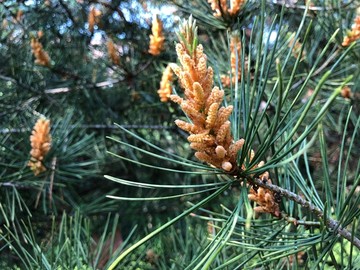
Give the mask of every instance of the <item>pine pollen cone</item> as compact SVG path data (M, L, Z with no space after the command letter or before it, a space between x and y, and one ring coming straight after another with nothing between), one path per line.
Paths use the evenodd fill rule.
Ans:
M172 85L171 85L173 78L173 73L169 64L165 69L162 75L162 78L160 84L160 88L157 92L159 95L161 102L167 102L172 92Z
M353 42L359 39L360 37L360 16L358 16L354 19L354 23L350 32L349 30L346 36L345 36L343 40L342 45L343 46L347 47L348 46Z
M110 59L114 65L119 65L120 63L120 57L118 52L112 40L110 38L107 42L107 46L108 54Z
M188 140L191 148L197 151L195 155L198 159L224 171L229 172L235 170L237 167L236 161L238 152L242 147L244 143L243 139L234 142L230 129L231 125L229 118L233 110L233 106L221 106L224 96L224 91L217 87L213 87L213 71L211 67L207 67L207 57L201 44L197 45L192 53L187 49L191 46L186 46L183 42L176 45L176 49L180 66L174 64L170 65L174 72L178 77L181 85L184 89L184 98L174 95L169 96L171 100L178 103L191 121L191 124L179 119L174 122L178 127L186 132L190 133ZM193 42L184 38L190 45ZM187 33L182 32L180 35L186 36Z
M30 45L32 49L32 52L35 58L35 64L41 65L44 66L50 66L50 58L48 54L43 48L42 44L40 43L38 39L32 38L31 41Z
M341 90L342 91L340 93L342 97L347 99L351 99L352 95L352 92L350 87L348 86L344 86Z
M92 34L94 31L94 26L98 24L99 23L101 14L102 14L101 11L96 9L97 8L92 7L88 15L88 20L89 30Z
M253 185L250 189L248 196L249 200L254 201L258 206L255 207L254 210L257 213L269 213L277 217L281 216L280 215L280 212L279 205L275 198L274 193L270 190L266 189L262 187L254 188L254 186ZM270 184L272 183L268 172L266 172L259 176L262 181L267 183ZM261 167L263 164L263 162L261 162L255 167Z
M42 118L40 118L36 123L33 129L32 134L30 137L31 149L30 153L31 157L28 165L35 175L37 175L46 170L42 162L44 158L49 151L51 147L50 123L50 120Z
M19 22L20 22L24 14L23 10L18 10L16 16L16 21Z
M164 48L164 44L165 38L163 34L163 26L161 20L155 16L153 17L152 26L152 33L150 36L150 41L149 48L148 52L152 55L157 56L155 55L159 55Z
M180 105L190 121L188 122L178 119L174 122L179 128L189 133L188 139L191 148L195 150L195 157L213 167L221 169L227 172L234 172L238 170L254 169L264 166L264 162L260 162L250 168L246 168L245 165L238 166L237 161L238 152L244 147L245 140L241 139L234 141L231 131L231 123L229 119L233 109L232 105L225 107L221 105L224 98L224 91L213 85L213 71L211 67L207 67L207 57L201 44L196 45L196 28L190 16L189 21L185 21L179 32L181 39L180 43L176 44L176 50L180 65L172 64L170 66L179 79L180 84L184 90L184 98L171 94L170 99L174 102ZM266 212L276 216L280 216L279 206L272 191L262 188L256 189L252 188L249 195L249 199L256 202L258 205L254 210L260 213ZM268 172L265 172L259 177L264 181L271 183ZM255 155L254 151L250 150L246 159L251 162Z
M233 76L226 75L222 75L221 78L222 85L225 87L230 87L231 83L235 85L236 81L241 81L241 70L242 72L241 63L241 51L242 53L241 47L242 49L241 41L239 35L235 34L236 35L232 35L230 42L230 49L231 75ZM247 60L245 56L245 58L245 67L246 65Z
M228 7L227 0L208 0L208 2L211 6L211 9L215 12L212 14L216 17L224 17L224 15L227 17L236 17L239 13L243 5L245 4L246 0L231 0L230 3L230 7Z

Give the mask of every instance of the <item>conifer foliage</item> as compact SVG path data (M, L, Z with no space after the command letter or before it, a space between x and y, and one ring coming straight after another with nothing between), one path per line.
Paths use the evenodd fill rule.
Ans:
M0 226L0 269L25 269L90 269L105 268L124 247L137 222L132 210L104 197L118 190L117 186L103 178L104 173L135 177L139 171L106 155L107 150L119 151L118 145L105 138L109 135L124 137L114 125L115 121L144 133L151 139L153 130L169 130L167 136L179 136L166 125L174 120L160 101L156 92L164 60L169 61L171 53L162 49L156 60L147 50L150 42L152 10L147 10L145 1L83 1L52 0L48 1L0 1L1 24L0 31ZM119 222L119 212L134 217L127 222ZM159 16L159 21L163 20L171 27L172 20L165 16ZM145 258L133 266L150 265ZM121 191L130 194L135 192L129 188ZM163 36L167 29L161 29ZM149 176L155 173L147 170ZM143 233L142 229L136 233Z
M358 158L360 122L359 114L360 58L359 6L356 1L328 0L298 1L209 0L135 1L72 0L18 1L1 1L0 55L0 269L15 269L357 269L360 264L360 162Z
M359 264L360 234L358 221L360 196L356 190L359 184L359 161L351 161L353 151L359 146L356 142L360 121L357 106L353 103L354 97L345 93L348 88L357 89L360 83L354 74L360 70L358 62L348 70L344 69L345 62L350 61L351 55L359 59L359 48L357 39L348 39L355 36L355 25L349 33L343 28L348 25L345 17L341 22L334 20L334 12L339 16L345 16L340 0L337 6L327 1L309 2L305 5L291 3L286 5L254 1L241 2L235 13L230 11L236 1L232 1L229 9L227 1L209 1L210 6L203 1L188 3L178 1L178 5L191 16L180 24L178 32L178 42L175 47L179 64L171 64L171 68L178 78L178 90L169 98L179 105L185 115L184 119L175 120L176 126L190 134L187 139L196 159L185 159L181 156L164 152L155 145L149 144L158 154L137 149L143 153L180 164L187 168L183 173L196 173L214 176L204 184L186 186L209 194L189 208L135 243L121 254L109 268L114 268L139 247L156 236L160 237L164 231L189 214L208 222L208 243L196 254L180 267L183 269L314 269L318 266L322 269L340 268L351 269ZM327 156L335 147L325 135L333 129L329 119L336 119L341 154L332 162ZM143 188L156 188L152 183L133 181L107 176L110 180L126 185L137 185ZM225 207L222 203L223 211L205 210L202 206L215 198L228 203ZM196 17L203 30L201 38L192 15ZM162 184L158 187L173 189L185 186ZM355 17L356 6L350 4L347 8ZM136 200L167 199L171 197L130 199ZM353 170L351 180L345 176L348 169ZM208 41L206 49L199 41L203 38ZM157 166L159 170L176 171L171 168ZM126 200L131 198L110 196L115 199ZM205 31L208 26L218 31ZM209 185L219 185L214 189L209 189ZM143 159L142 166L150 166ZM296 13L298 21L291 19ZM226 81L223 74L230 74ZM313 157L318 157L318 163L314 162ZM188 191L186 195L191 196L194 192ZM213 67L208 66L208 57ZM135 133L131 135L141 140ZM335 175L331 175L330 171L336 171ZM350 143L345 143L346 136ZM210 9L216 12L211 15ZM345 194L350 191L351 197Z

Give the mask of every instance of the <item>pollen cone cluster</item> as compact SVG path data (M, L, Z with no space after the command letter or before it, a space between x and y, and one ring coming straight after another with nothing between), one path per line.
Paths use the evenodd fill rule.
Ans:
M257 213L269 213L277 217L281 216L280 215L280 210L278 202L275 198L275 194L271 190L256 186L257 185L252 185L249 191L248 198L249 200L253 201L258 205L253 209ZM266 171L258 177L263 183L272 184L272 182L267 171ZM265 165L264 161L260 161L259 163L255 165L250 168L246 168L245 164L242 164L241 169L244 170L249 170L249 169L253 170L261 167ZM248 163L247 160L248 158L249 164L253 159L256 153L252 150L250 150L246 159L244 163ZM255 175L250 175L253 177Z
M270 190L260 187L257 188L253 186L250 189L248 196L249 200L253 201L258 205L253 209L257 213L269 213L274 215L275 216L279 217L280 215L280 211L279 206L275 199L274 193ZM266 172L259 176L261 181L268 183L268 184L272 184L270 177L269 179L269 174L270 173ZM260 166L261 161L257 167L261 167Z
M35 175L37 175L46 170L42 162L44 158L49 151L51 147L50 123L50 120L40 118L36 123L33 129L32 134L30 137L31 147L32 148L30 152L31 157L28 165Z
M159 95L161 102L167 102L172 92L172 88L171 85L173 78L173 73L169 64L164 71L162 75L162 78L160 84L160 88L157 92Z
M228 1L226 0L208 0L208 2L211 6L211 9L215 12L212 14L216 17L221 17L226 16L235 17L239 12L244 4L245 4L246 0L230 0L230 7L228 7Z
M118 52L112 40L110 39L109 38L107 42L107 46L108 54L110 59L114 65L119 65L120 63L120 57Z
M43 48L42 44L40 43L38 39L32 38L31 41L30 45L32 49L32 52L35 58L35 64L41 65L44 66L50 66L50 58L48 54Z
M352 27L352 30L347 33L347 36L345 36L343 41L342 46L348 46L353 42L359 39L360 37L360 16L357 16L354 21L354 23Z
M207 67L207 57L204 52L201 44L196 46L196 32L195 23L190 17L189 21L185 21L181 29L179 35L183 37L181 43L176 44L176 51L180 62L180 66L174 64L170 65L180 81L180 85L184 88L184 98L174 95L170 96L171 100L178 103L191 121L190 123L182 120L175 120L177 126L191 134L188 138L191 148L197 151L195 155L198 159L211 165L217 168L221 168L228 172L233 170L237 167L236 162L238 152L242 147L244 143L243 139L234 142L230 129L231 125L229 117L233 110L233 106L221 106L224 96L224 91L213 85L213 71L211 67Z
M154 56L159 55L164 48L164 44L165 38L163 34L163 26L161 20L156 16L153 17L152 26L152 33L150 36L150 43L148 52Z
M240 81L241 77L241 47L242 49L240 38L238 35L233 35L231 38L230 45L230 49L231 53L230 57L231 65L231 75L232 73L231 79L229 75L222 75L221 78L222 85L225 87L230 87L231 83L235 84L236 80Z
M96 9L97 8L92 7L88 15L88 18L89 30L92 34L94 30L94 26L98 24L99 23L101 14L102 14L101 11Z

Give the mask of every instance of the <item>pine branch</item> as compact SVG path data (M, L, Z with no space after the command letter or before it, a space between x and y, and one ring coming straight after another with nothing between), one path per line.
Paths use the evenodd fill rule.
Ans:
M24 89L34 92L36 92L36 90L32 88L32 87L27 84L23 83L18 79L16 79L6 76L0 74L0 79L3 80L8 81L17 85L23 88Z
M300 220L293 217L288 216L286 213L281 213L281 217L289 223L291 223L297 226L300 225L306 226L307 227L312 226L316 227L320 227L321 223L319 222L314 221Z
M53 197L52 195L54 183L54 178L57 162L57 158L56 156L52 159L51 166L50 183L48 197L49 195L49 208L51 208L51 202L53 201Z
M94 84L83 86L86 88L90 86L91 87L100 88L114 86L112 85L117 84L124 81L125 80L107 80L109 81L105 81ZM46 89L44 92L44 93L49 94L56 94L68 92L69 92L75 89L68 87L63 87L59 88Z
M248 177L247 180L250 184L255 185L262 187L287 198L288 199L293 201L299 204L304 208L308 209L312 212L319 218L324 219L324 212L319 208L312 204L311 202L307 201L295 193L283 188L273 184L264 183L264 182L257 178ZM347 229L342 227L339 222L329 217L326 217L326 227L349 241L360 250L360 239L350 233Z
M95 124L90 124L88 125L71 125L70 124L69 129L118 129L120 128L116 125ZM176 130L177 128L173 126L153 125L120 125L124 128L129 129L151 129L155 130L172 129ZM20 133L29 132L33 129L29 128L15 128L11 129L5 128L4 129L0 129L0 134L16 133Z
M84 88L102 88L111 87L115 84L118 84L127 80L126 79L125 77L124 79L110 80L105 81L96 83L88 83L90 84L84 86ZM74 88L66 87L61 87L59 88L46 89L43 93L50 94L56 94L69 92L73 90L74 90ZM133 75L129 71L129 75L134 77L137 76L147 69L153 61L152 59L145 63L141 66L139 68ZM61 75L68 75L76 80L81 80L79 79L81 78L76 75L68 73L61 74L59 73L63 72L57 69L50 69L53 71L60 74ZM2 79L6 79L8 80L13 78L9 78L5 77Z
M1 183L0 181L0 187L19 187L20 185L16 183L11 182L7 182Z
M59 2L62 7L65 11L72 22L77 28L78 26L78 25L77 21L73 15L69 7L65 4L63 0L59 0Z
M271 3L277 5L284 6L284 4L286 8L297 9L303 10L307 9L313 11L332 11L336 10L353 9L358 7L360 6L355 4L355 0L352 0L348 2L342 3L341 7L325 6L319 6L311 5L308 7L305 5L297 5L296 2L298 1L292 1L276 0L272 0Z

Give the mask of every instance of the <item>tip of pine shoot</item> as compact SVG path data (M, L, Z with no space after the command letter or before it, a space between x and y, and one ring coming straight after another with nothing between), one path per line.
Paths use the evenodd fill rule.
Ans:
M196 20L194 20L191 14L188 20L184 19L182 23L180 25L179 30L177 33L178 38L180 42L187 50L190 56L192 56L198 44L198 36L197 31Z

